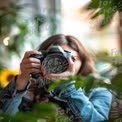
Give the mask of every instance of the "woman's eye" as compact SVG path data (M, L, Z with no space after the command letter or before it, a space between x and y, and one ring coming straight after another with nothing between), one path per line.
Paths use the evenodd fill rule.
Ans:
M75 62L75 58L76 57L72 56L71 57L73 61L74 62Z

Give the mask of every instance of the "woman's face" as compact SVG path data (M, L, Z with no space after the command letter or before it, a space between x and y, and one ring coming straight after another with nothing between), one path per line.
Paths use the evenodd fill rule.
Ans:
M67 45L61 45L61 46L63 49L64 50L70 51L73 56L74 56L75 60L74 64L75 66L75 74L77 74L79 72L80 68L82 65L82 60L81 62L80 57L78 53L79 52L77 52L69 46Z

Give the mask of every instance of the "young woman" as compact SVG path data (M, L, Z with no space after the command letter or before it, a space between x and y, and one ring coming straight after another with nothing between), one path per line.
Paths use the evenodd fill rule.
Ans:
M38 51L30 51L26 52L21 62L20 67L20 74L13 79L10 83L3 91L0 96L0 100L1 110L2 112L10 114L14 114L20 110L25 111L31 110L31 106L33 102L37 101L41 101L42 99L47 102L50 101L55 103L59 105L65 112L69 117L69 118L75 122L97 122L105 120L107 120L111 106L112 98L112 94L105 88L98 88L92 89L92 90L89 94L85 94L83 89L81 88L80 87L77 91L75 88L74 83L76 81L72 81L68 83L64 84L50 92L48 92L47 88L51 82L57 80L62 79L66 79L71 75L81 75L86 76L90 74L91 73L97 73L92 59L89 53L88 52L78 39L72 36L68 35L66 36L62 34L58 34L50 37L41 44ZM46 50L52 45L58 45L64 50L71 52L71 54L74 58L74 62L71 57L72 56L67 57L67 58L69 65L68 69L64 72L56 74L54 72L53 74L48 72L44 67L43 63L42 63L36 58L30 57L30 55L35 54L40 54L41 50ZM71 86L59 97L58 95L61 90L66 86L70 84ZM30 77L30 73L32 75L33 71L34 72L42 74L36 78L34 78ZM44 81L47 82L43 85L41 84L39 88L39 83L40 81ZM25 105L31 105L26 107L25 107L23 103L28 103ZM29 103L29 100L33 101ZM39 90L41 92L38 92L38 88ZM23 109L26 108L26 110ZM35 94L38 93L40 94Z

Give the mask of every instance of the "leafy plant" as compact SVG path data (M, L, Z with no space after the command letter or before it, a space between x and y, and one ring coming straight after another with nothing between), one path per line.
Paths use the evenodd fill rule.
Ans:
M41 104L36 104L34 107L32 112L30 112L26 113L26 114L22 112L18 112L16 115L16 117L14 116L4 114L0 114L0 121L3 122L52 122L57 121L57 122L61 121L66 122L71 122L65 115L61 115L57 113L57 108L55 104L49 103L39 103Z
M110 88L111 84L109 79L101 77L100 75L96 74L91 74L88 76L80 76L82 75L75 76L71 76L66 80L59 80L55 81L52 85L50 85L48 90L52 90L66 83L68 83L72 81L76 81L74 82L67 87L66 85L66 88L64 87L61 92L60 95L68 88L73 84L74 84L76 89L83 88L84 88L85 92L88 93L94 88L99 87L105 87L109 88L108 87Z
M88 9L98 10L99 11L95 13L92 17L93 18L98 17L96 16L103 15L104 17L104 18L101 24L101 27L104 27L109 24L114 15L117 11L122 12L122 1L120 0L92 0L92 2L88 5Z

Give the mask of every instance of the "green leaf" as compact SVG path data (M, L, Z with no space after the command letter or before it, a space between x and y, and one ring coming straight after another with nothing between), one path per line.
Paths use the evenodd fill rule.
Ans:
M72 81L76 81L75 86L76 84L76 89L81 88L79 87L83 87L84 83L84 79L86 78L80 75L77 76L77 75L74 76L68 76L70 77L66 80L58 80L54 82L49 86L48 90L52 90L64 84Z
M117 74L114 78L113 76L111 83L112 81L112 89L118 92L122 92L122 73L121 74Z
M69 79L68 81L66 80L57 80L55 81L50 85L48 89L49 91L54 89L66 83L68 83Z
M5 114L0 114L0 121L3 122L36 122L40 120L40 121L42 120L46 120L46 122L48 121L49 122L53 122L55 121L55 117L57 113L55 112L57 112L56 105L51 103L43 103L39 104L35 104L32 111L30 112L25 112L27 113L23 112L18 112L15 116L11 115L13 116ZM57 116L58 118L58 115ZM65 120L65 117L64 118Z
M86 93L89 93L93 86L95 78L92 76L88 76L86 79L86 81L84 85L84 89Z
M109 24L115 13L117 11L121 12L122 10L122 1L120 0L92 0L92 2L88 5L88 9L100 9L94 16L93 14L93 18L94 18L100 15L104 15L104 18L101 24L101 27L103 27Z
M90 4L88 5L88 9L97 9L100 1L98 0L92 0Z
M76 81L75 84L75 88L78 89L82 87L84 87L85 82L85 78L82 76L80 75L76 77L75 80Z
M68 85L62 89L58 96L60 97L66 90L72 86L72 84L70 84Z

